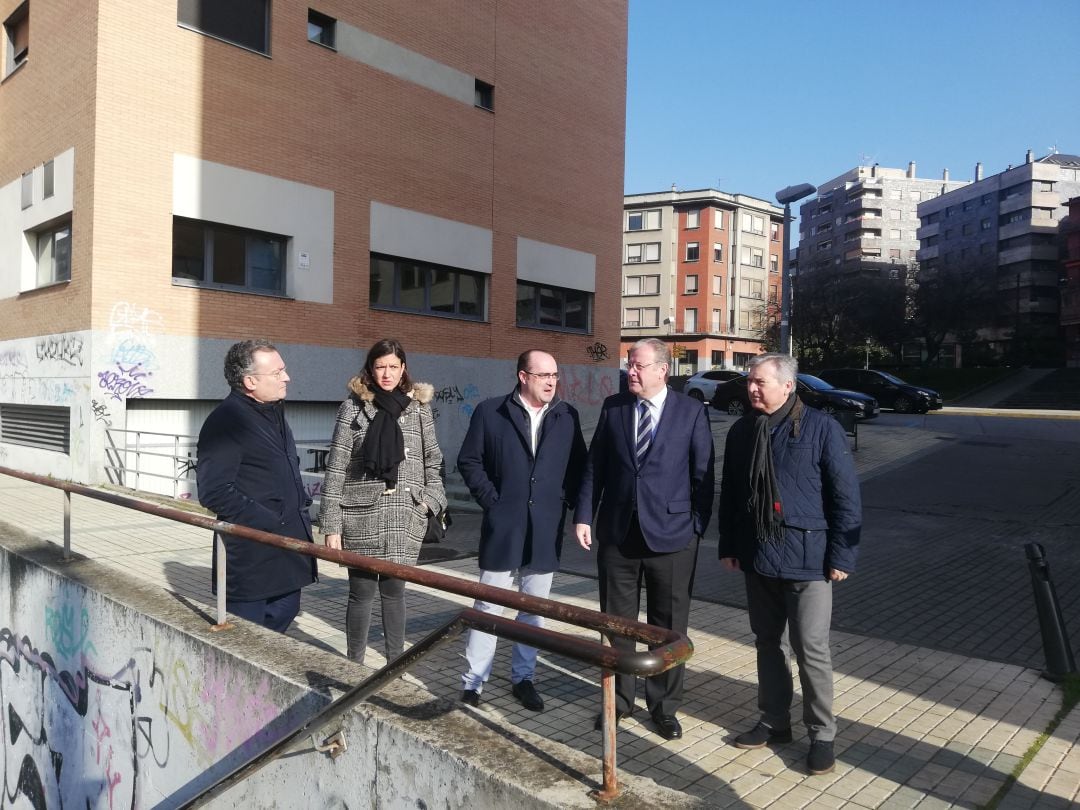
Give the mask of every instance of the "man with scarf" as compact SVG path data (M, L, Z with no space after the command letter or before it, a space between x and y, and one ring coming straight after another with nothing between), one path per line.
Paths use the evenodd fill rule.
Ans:
M587 453L577 410L557 396L558 367L554 356L537 349L521 353L517 363L517 387L509 394L480 402L473 414L456 463L461 475L484 513L479 546L480 583L503 588L512 587L517 573L519 592L547 599L561 553L566 508L575 502ZM497 637L474 629L468 635L466 658L470 669L463 676L462 701L476 707L491 672ZM512 694L527 710L542 711L545 703L533 684L538 649L521 643L513 644L511 671ZM504 607L477 599L475 610L501 615ZM542 628L543 617L520 612L517 621Z
M726 442L719 512L719 556L725 569L744 572L751 627L756 637L760 719L755 728L736 737L735 746L749 750L792 741L790 710L793 698L789 651L795 651L803 694L803 718L811 741L806 765L811 774L829 773L835 765L833 743L836 733L829 634L832 608L832 586L854 573L862 519L859 485L845 435L838 422L820 411L805 407L795 392L797 361L786 354L763 354L749 363L748 394L753 409L731 427Z
M200 503L217 514L219 520L311 542L312 536L308 507L312 503L303 486L293 435L284 416L284 399L290 378L278 350L266 340L248 340L234 344L227 353L223 371L232 391L205 420L198 439L197 482ZM269 545L223 535L226 561L226 608L229 613L284 633L300 610L300 589L316 580L315 559ZM216 583L217 549L214 545L212 583Z

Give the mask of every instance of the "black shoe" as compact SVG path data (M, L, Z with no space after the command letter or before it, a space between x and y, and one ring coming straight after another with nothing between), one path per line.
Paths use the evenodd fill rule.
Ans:
M824 774L833 771L835 765L834 748L833 741L824 741L816 740L811 743L807 758L807 768L810 773L816 775Z
M683 733L682 728L680 723L675 715L655 715L653 719L660 736L667 740L671 740L681 738Z
M629 713L620 710L616 710L615 715L615 723L617 727L620 721L630 716ZM600 713L596 718L594 724L594 730L602 730L603 726L603 713Z
M466 704L473 707L478 707L480 700L480 693L475 690L466 689L462 692L461 701Z
M544 704L543 700L536 690L531 680L523 680L512 685L512 693L526 709L537 712L541 712L544 708Z
M737 736L734 741L735 747L748 750L759 749L768 745L777 745L792 742L792 733L790 727L786 729L773 729L760 721L753 729Z

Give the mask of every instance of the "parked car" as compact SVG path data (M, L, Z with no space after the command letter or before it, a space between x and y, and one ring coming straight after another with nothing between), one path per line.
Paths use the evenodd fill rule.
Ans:
M806 374L797 374L796 390L801 400L808 406L817 408L832 415L838 411L853 411L858 419L862 420L876 418L881 411L877 401L872 397L856 392L834 388L826 382L812 375ZM711 406L732 415L743 415L750 407L747 385L747 378L745 376L718 384L711 400Z
M713 369L704 371L700 371L690 376L686 381L682 389L683 393L702 402L710 401L718 383L745 376L745 372L734 370Z
M878 400L882 407L890 408L899 413L923 413L943 407L942 397L937 391L921 386L912 385L884 371L846 368L848 369L832 369L821 371L818 376L836 386L845 388L872 396Z

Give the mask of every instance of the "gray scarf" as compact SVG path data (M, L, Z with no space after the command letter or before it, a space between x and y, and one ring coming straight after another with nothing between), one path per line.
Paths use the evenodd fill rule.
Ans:
M803 406L796 393L792 392L788 399L778 410L771 414L760 414L755 419L750 468L750 497L747 509L754 515L756 540L761 543L773 540L779 541L783 537L784 521L783 509L776 477L771 442L772 432L789 414L794 421L793 436L798 437Z

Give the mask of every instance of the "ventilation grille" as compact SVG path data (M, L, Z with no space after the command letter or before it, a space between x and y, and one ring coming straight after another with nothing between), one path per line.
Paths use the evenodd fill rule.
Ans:
M70 411L69 407L38 406L0 403L0 441L8 443L42 449L68 453L70 445Z

